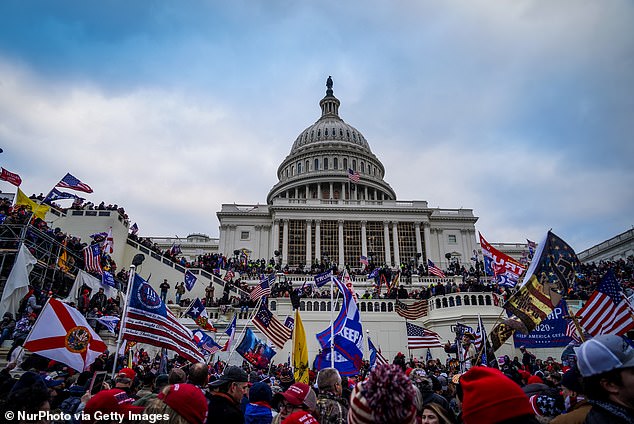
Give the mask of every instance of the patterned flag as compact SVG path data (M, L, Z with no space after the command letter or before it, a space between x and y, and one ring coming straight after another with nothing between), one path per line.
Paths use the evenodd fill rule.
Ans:
M97 319L97 321L103 325L109 332L114 333L117 325L119 323L120 319L119 317L115 316L106 315Z
M353 171L353 170L349 168L348 171L348 178L351 182L356 183L358 183L360 180L360 175L357 171Z
M370 368L373 369L376 365L380 365L380 366L389 364L388 360L382 355L381 350L376 348L368 336L368 344L370 355Z
M131 234L136 235L138 233L139 229L139 228L136 222L130 227L130 230Z
M235 337L237 325L237 314L234 314L234 316L231 323L227 328L224 333L227 334L228 338L223 348L222 347L222 351L230 351L232 347Z
M199 327L205 330L216 332L218 330L209 322L209 318L207 312L200 299L196 298L190 307L185 313L185 314L193 319Z
M488 342L486 336L487 334L482 320L479 314L478 317L478 327L476 331L476 338L474 344L478 352L481 352L481 362L480 362L482 366L488 366L487 353Z
M270 274L270 275L261 280L260 284L253 288L250 294L250 300L255 301L265 296L270 296L271 292L271 287L270 285L275 278L275 274Z
M427 348L426 358L426 362L428 362L432 360L433 359L432 354L430 348Z
M566 328L566 336L571 337L574 342L579 343L581 342L581 339L579 335L575 324L572 319L569 319Z
M595 336L603 334L611 334L622 335L634 328L633 310L627 299L623 294L620 286L615 277L614 271L609 269L594 292L585 304L576 314L582 327L591 335Z
M295 381L309 384L309 367L308 350L306 338L306 335L300 314L299 309L295 309L295 314L293 336L293 365Z
M265 302L262 302L253 319L253 324L278 347L282 349L287 340L291 338L292 331L273 316L272 312L266 306Z
M376 278L379 274L379 268L375 268L368 274L367 279L376 279Z
M404 303L398 299L396 299L395 304L395 310L398 315L406 319L411 320L416 320L428 315L428 300L422 300L414 303L410 305Z
M510 287L514 287L517 283L520 276L526 269L520 262L496 249L485 240L481 233L479 234L481 247L483 254L486 274L494 277L498 285Z
M429 274L430 273L437 276L441 278L445 278L446 277L443 271L439 268L429 259L428 260L428 264L427 262Z
M288 315L284 323L284 326L292 330L294 329L295 321L293 317L289 316Z
M24 348L47 358L61 362L80 372L84 371L91 364L108 348L99 336L90 326L78 310L69 306L51 297L50 300L42 310L36 322L24 343Z
M360 263L368 267L369 263L367 256L361 255L360 258Z
M6 170L2 166L0 176L0 180L3 180L8 182L16 186L20 186L22 181L19 175Z
M223 348L211 338L212 337L200 330L195 330L193 333L193 339L196 344L201 350L204 355L210 355L219 351Z
M527 239L527 245L529 250L528 255L528 259L531 260L532 260L533 257L537 246L536 242Z
M416 325L407 322L406 325L408 341L408 349L415 349L437 347L442 347L442 344L440 340L440 336L436 333L432 331Z
M197 280L197 278L190 270L186 270L186 271L184 275L184 280L185 286L189 292L192 290Z
M108 254L113 254L114 250L114 244L112 232L112 227L110 227L107 233L102 245L103 247L103 252L104 252Z
M127 312L127 317L124 328L124 339L139 342L159 347L163 347L175 351L178 355L191 362L203 362L204 359L193 340L193 334L188 328L182 325L162 301L160 297L148 283L136 273L131 291L131 296Z
M102 274L103 272L100 261L101 258L100 253L100 248L99 244L95 243L95 244L90 245L83 249L85 266L85 270L91 272Z
M56 200L63 199L77 199L81 200L85 199L74 194L65 192L62 192L54 188L53 188L46 197L43 201L42 203L51 204L51 202Z
M92 193L94 191L88 185L83 183L78 179L69 173L67 173L60 181L55 187L60 187L88 193Z

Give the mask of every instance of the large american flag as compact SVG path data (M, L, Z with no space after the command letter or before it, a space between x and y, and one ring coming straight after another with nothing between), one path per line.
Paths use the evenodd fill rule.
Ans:
M406 323L407 334L408 338L408 349L414 349L438 347L442 347L442 344L440 340L440 336L436 333L432 331L416 325L408 323Z
M382 355L380 347L379 350L375 347L370 338L368 338L368 343L370 354L370 366L379 365L388 365L389 361Z
M91 187L84 183L83 183L78 179L69 173L67 173L60 181L55 187L60 187L88 193L92 193L93 191Z
M396 298L395 306L395 310L398 315L405 318L405 319L414 320L427 316L428 312L428 304L427 300L422 300L414 303L410 305L408 305L397 299Z
M356 171L353 170L349 168L348 171L348 179L353 182L357 184L360 180L360 174Z
M622 335L634 328L633 310L627 299L623 294L612 269L609 269L594 292L586 303L576 314L582 327L592 336L596 336L602 334L611 334Z
M103 272L100 262L100 247L98 243L95 243L84 248L83 250L85 266L85 270L89 272L93 272L97 273L102 274Z
M185 359L195 363L204 361L191 331L180 323L177 319L161 300L159 296L149 284L139 276L135 275L129 304L125 321L123 338L126 340L149 344L153 346L162 347L172 350Z
M292 334L292 330L281 323L273 315L264 302L263 301L253 319L253 323L257 329L261 331L265 335L278 347L282 349L286 341L290 339Z
M250 300L255 301L265 296L270 296L271 292L271 288L270 284L275 278L275 274L271 274L263 279L260 284L253 288L250 294Z
M441 278L445 278L446 277L443 271L435 265L432 261L428 259L428 264L427 262L429 274L430 273L437 276Z

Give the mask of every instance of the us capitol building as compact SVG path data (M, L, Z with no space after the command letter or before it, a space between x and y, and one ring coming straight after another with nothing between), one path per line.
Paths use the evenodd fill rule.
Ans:
M278 182L269 191L265 205L246 205L224 204L217 214L220 224L219 252L228 254L238 249L254 259L275 257L278 262L293 269L321 262L358 267L362 255L377 264L396 266L405 263L427 264L427 258L443 269L450 261L468 262L477 246L474 225L477 220L471 209L452 209L430 208L424 200L398 201L395 191L385 180L386 168L372 151L368 142L361 132L343 120L339 114L340 101L334 96L332 79L328 77L326 96L319 103L321 115L317 121L301 132L295 140L289 154L280 164L277 171ZM353 175L358 174L358 182L350 180Z

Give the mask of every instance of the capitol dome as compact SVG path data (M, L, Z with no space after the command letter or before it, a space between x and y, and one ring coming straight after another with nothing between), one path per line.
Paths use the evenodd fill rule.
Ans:
M392 188L383 180L385 172L383 165L372 152L366 139L356 128L346 123L339 115L340 101L334 96L332 79L329 77L326 84L327 88L325 97L320 101L321 117L313 124L300 133L294 142L289 154L280 165L277 173L279 182L272 188L267 197L267 203L271 204L274 198L287 198L333 200L369 200L373 201L396 200L396 195ZM350 179L349 174L354 175L353 179L359 179L355 182Z

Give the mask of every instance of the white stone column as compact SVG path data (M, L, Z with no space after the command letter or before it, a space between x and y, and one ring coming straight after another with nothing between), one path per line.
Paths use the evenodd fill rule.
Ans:
M339 248L338 257L339 270L343 269L344 265L345 265L344 260L344 232L343 225L344 221L342 220L338 220L338 244Z
M361 227L361 247L362 251L361 254L366 257L368 257L367 240L366 225L367 221L363 220L365 221L360 221Z
M306 267L310 268L312 264L312 247L311 232L311 228L312 220L308 219L306 221Z
M273 228L271 236L272 237L271 244L273 247L273 252L278 251L280 250L279 241L279 225L280 223L278 219L275 219L273 224Z
M220 239L219 252L225 254L226 252L227 234L227 230L225 225L221 225L220 228Z
M420 253L421 257L416 259L419 266L422 262L422 253L423 253L422 249L421 236L421 230L420 232L421 223L416 221L415 226L415 230L416 250L416 254Z
M394 253L394 257L395 267L399 267L401 263L400 258L400 253L398 237L398 224L396 221L392 223L393 229L393 239Z
M288 230L289 220L284 218L283 222L283 226L282 257L282 266L284 266L288 264Z
M436 232L436 240L438 248L439 259L438 260L439 264L443 264L438 268L444 268L448 267L449 263L445 257L445 253L449 253L443 251L445 246L444 237L444 230L437 227Z
M261 252L261 245L260 247L263 226L261 225L255 225L254 228L255 232L254 237L254 250L252 253L252 258L255 259L259 259L263 257L262 253Z
M320 232L320 220L315 220L315 261L318 263L322 262L321 261L321 253Z
M384 243L385 259L385 263L389 266L391 267L392 265L391 259L390 242L389 221L384 221Z
M471 256L470 252L468 251L467 230L468 229L460 229L461 239L461 248L463 257L462 258L462 262L464 262L460 265L467 265L469 264L469 260Z
M367 202L368 198L368 187L367 184L364 188L364 192L365 196L364 200L366 200Z
M321 183L317 183L317 198L321 200L322 198L322 196Z
M432 258L431 257L431 229L430 224L429 222L425 222L423 223L424 229L424 239L425 257L428 259ZM426 266L426 262L424 262L425 264Z
M333 184L331 181L329 184L329 199L332 200L334 196L334 193Z
M310 195L309 184L305 184L305 198L308 199L310 198Z
M295 187L295 199L298 199L299 197L299 192L298 187Z

